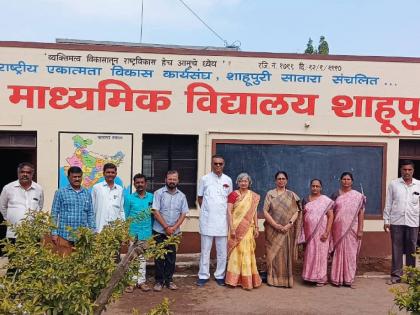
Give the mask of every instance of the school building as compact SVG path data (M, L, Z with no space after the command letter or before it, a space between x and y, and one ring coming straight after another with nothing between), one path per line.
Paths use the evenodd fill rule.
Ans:
M70 165L80 165L84 171L83 185L88 188L101 179L103 164L110 161L118 165L118 180L128 193L131 189L131 177L139 171L149 177L149 190L153 191L164 185L164 173L169 169L177 169L180 174L180 188L187 196L191 212L182 228L184 233L180 252L200 252L198 228L199 209L195 199L199 178L210 171L210 157L216 153L224 155L226 162L225 172L234 180L241 171L249 172L254 182L252 189L263 196L274 186L274 173L284 169L289 175L288 187L302 197L308 194L310 178L320 178L324 184L324 193L329 195L339 188L339 175L347 170L355 174L354 188L367 196L364 237L360 256L390 256L390 237L383 232L382 212L388 183L398 176L399 159L413 159L417 167L417 179L420 174L420 90L418 86L420 74L420 58L385 57L327 56L250 52L202 47L191 48L148 46L74 41L53 43L0 42L0 155L3 169L0 178L0 188L16 179L16 165L26 160L36 165L36 181L44 187L46 200L45 209L50 209L55 189L67 185L66 170ZM263 232L258 240L258 256L264 253L264 237Z

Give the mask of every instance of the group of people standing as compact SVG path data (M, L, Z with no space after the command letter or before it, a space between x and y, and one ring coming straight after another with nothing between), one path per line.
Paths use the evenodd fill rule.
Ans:
M366 197L352 188L353 176L350 172L344 172L340 178L340 188L330 198L322 194L322 182L319 178L310 180L310 193L301 200L297 194L287 189L288 173L279 170L274 176L275 188L267 192L263 204L267 277L267 285L279 287L293 287L293 266L298 254L298 244L305 243L302 278L321 287L330 281L334 285L353 286L363 231ZM54 244L74 246L75 236L68 228L75 230L83 225L99 233L107 225L118 219L141 218L130 223L130 235L140 240L146 240L153 236L159 244L171 236L179 234L181 226L189 210L186 197L177 187L179 183L179 173L173 169L166 173L165 185L153 193L146 191L148 181L144 175L136 174L133 178L135 193L124 195L122 186L115 183L117 168L113 163L106 163L103 168L104 181L94 185L91 193L81 186L83 170L76 166L70 167L67 172L69 185L60 189L55 193L51 214L53 220L57 227L52 233L51 239ZM257 266L255 254L259 228L257 212L260 196L251 190L252 179L246 172L237 175L235 191L231 178L223 173L225 161L221 155L214 155L211 160L212 171L199 180L197 199L200 209L201 254L197 285L204 286L210 280L210 252L214 241L216 246L217 262L214 278L218 285L240 286L247 290L261 286L262 282ZM401 161L401 177L391 182L388 189L383 217L385 232L391 232L392 248L392 267L390 284L399 283L403 272L402 255L406 255L406 265L416 266L414 257L419 229L420 201L420 181L413 178L414 166L413 161ZM3 217L13 225L17 224L25 217L27 209L38 210L43 209L44 197L42 187L33 181L34 165L25 162L18 165L18 180L4 186L0 196L0 209ZM164 257L155 260L155 282L153 290L160 292L164 286L175 291L178 287L173 281L176 257L176 247L170 244ZM134 279L136 286L143 291L152 290L146 283L146 259L140 255L138 273ZM12 243L17 238L12 226L8 226L7 236ZM327 267L330 255L332 255L331 273L328 278ZM133 292L135 286L129 286L126 291Z
M304 250L302 279L322 287L330 281L333 285L354 287L357 265L357 260L363 235L366 198L363 194L353 189L353 173L343 172L340 177L340 188L329 197L322 193L322 180L313 178L310 182L310 193L301 200L297 194L287 189L288 173L279 170L274 177L276 187L266 193L263 207L265 234L265 260L267 272L267 285L279 287L293 287L293 267L298 254L298 244L304 244ZM201 207L200 220L201 245L200 268L198 275L197 286L203 286L210 280L209 263L211 246L214 238L216 244L217 258L217 265L214 276L218 285L240 286L247 290L261 286L262 281L257 266L255 257L256 243L259 233L257 212L260 196L251 190L252 178L246 173L239 174L236 181L237 189L233 191L231 179L223 173L224 157L215 154L212 158L212 172L201 178L198 191L198 201ZM419 207L420 181L413 178L414 162L405 160L401 162L401 178L395 180L389 185L384 213L385 231L391 230L392 250L392 267L390 284L400 282L403 271L402 257L405 253L407 265L415 266L415 254L419 225L420 205ZM332 255L331 274L327 274L328 261Z
M276 187L266 193L263 208L264 217L267 278L268 286L293 287L293 266L298 254L298 243L306 243L302 278L321 286L328 282L327 270L328 256L334 251L330 281L336 285L353 285L356 271L356 261L362 239L364 211L366 198L360 193L352 189L353 175L347 171L340 176L341 188L330 198L322 194L322 181L314 178L310 183L311 193L302 200L294 192L287 189L288 173L279 170L274 177ZM256 243L255 239L259 237L259 230L257 212L260 196L251 190L252 178L246 173L239 174L236 181L237 189L233 191L231 179L223 173L224 161L223 156L215 155L212 159L212 172L201 179L198 192L198 199L201 206L200 221L201 247L200 268L197 285L204 286L210 278L209 269L209 257L213 238L215 239L217 254L217 266L214 276L217 283L221 285L240 286L245 289L258 288L262 283L255 257Z
M165 181L166 185L153 193L146 192L147 182L146 176L137 173L133 178L133 184L136 190L134 193L125 195L122 187L114 182L117 175L117 168L113 163L108 163L103 166L104 180L94 185L91 192L82 186L83 170L77 166L69 167L67 171L68 185L56 191L52 205L51 217L56 226L51 235L51 241L56 245L56 249L65 251L73 248L77 236L72 232L81 227L87 227L99 234L105 226L118 219L123 220L130 218L141 218L130 223L129 231L131 236L140 240L148 240L153 234L158 244L165 241L169 236L180 233L180 227L189 210L186 197L177 187L179 182L178 172L174 170L167 171ZM21 222L27 214L28 209L38 211L43 208L44 200L44 193L42 187L33 181L34 167L31 163L24 162L18 165L18 180L4 186L0 196L0 209L3 216L11 225L7 228L7 237L13 244L16 240L16 235L13 227ZM175 245L167 245L168 252L164 257L155 260L155 280L154 291L161 291L164 286L176 291L177 287L173 280L173 275L175 270L176 250ZM143 291L152 290L146 283L146 261L144 256L139 256L139 269L134 278L137 287ZM135 286L130 286L125 290L132 293Z

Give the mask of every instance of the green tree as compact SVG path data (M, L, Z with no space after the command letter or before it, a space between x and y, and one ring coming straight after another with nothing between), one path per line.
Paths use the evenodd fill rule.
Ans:
M307 54L316 54L316 51L313 45L313 41L310 37L307 44L307 46L304 53Z
M321 55L329 55L329 46L327 41L326 41L324 36L321 36L320 39L318 47L318 51L317 53Z
M98 306L95 302L102 292L108 290L110 298L106 297L105 304L117 299L122 293L125 287L131 283L133 274L138 271L138 260L122 259L128 263L121 269L122 262L117 265L116 260L122 242L129 240L128 228L130 221L117 221L103 229L101 233L95 234L87 228L81 228L74 232L77 237L74 251L68 256L64 256L54 253L49 246L42 245L41 241L45 235L49 235L54 226L49 215L41 212L31 212L21 225L15 228L17 236L16 245L4 240L4 249L9 258L7 268L17 270L13 273L0 278L0 314L90 314L97 313ZM144 253L146 257L161 257L166 251L163 247L169 244L179 245L179 237L168 238L166 243L157 244L153 238L148 241L147 247ZM116 274L123 269L120 275ZM112 286L107 285L114 282Z

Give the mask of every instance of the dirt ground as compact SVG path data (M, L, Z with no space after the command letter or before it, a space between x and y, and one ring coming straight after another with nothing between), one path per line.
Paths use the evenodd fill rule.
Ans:
M170 310L174 314L401 314L393 303L393 294L389 291L390 287L384 283L389 269L389 259L362 259L359 263L359 269L358 276L355 282L356 289L344 287L339 288L329 285L319 288L301 281L299 275L300 266L296 266L295 286L291 289L270 287L264 283L260 288L248 291L237 288L219 287L214 281L210 281L205 287L199 287L195 286L196 276L196 271L195 267L178 271L175 281L180 287L178 291L171 291L165 288L161 293L151 292L146 293L136 290L130 294L126 294L118 301L110 306L105 314L131 314L133 309L137 309L142 314L161 302L164 297L168 297L171 302ZM150 284L153 285L153 279L149 278Z

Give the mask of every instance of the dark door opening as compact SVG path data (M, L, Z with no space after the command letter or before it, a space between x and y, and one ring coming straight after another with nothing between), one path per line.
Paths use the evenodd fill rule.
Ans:
M412 140L402 139L399 143L399 159L400 161L406 159L412 160L413 161L415 165L414 178L419 179L420 179L420 140ZM400 176L399 170L398 168L398 173ZM399 164L398 167L399 169Z
M179 189L186 195L188 203L190 207L195 207L197 179L198 136L194 135L178 135L156 134L143 134L143 154L142 158L143 162L143 173L149 180L149 189L154 191L165 185L165 173L169 170L173 169L178 170L180 177Z

